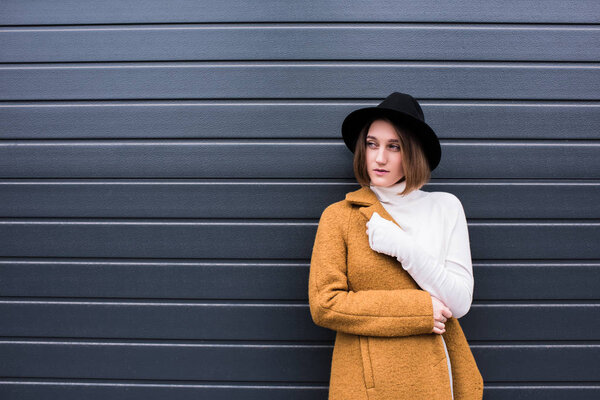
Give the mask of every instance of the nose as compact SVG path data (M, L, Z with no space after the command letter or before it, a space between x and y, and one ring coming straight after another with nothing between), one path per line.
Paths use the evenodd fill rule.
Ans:
M384 147L383 146L379 146L381 147L377 150L376 162L380 164L385 164L386 160L386 156Z

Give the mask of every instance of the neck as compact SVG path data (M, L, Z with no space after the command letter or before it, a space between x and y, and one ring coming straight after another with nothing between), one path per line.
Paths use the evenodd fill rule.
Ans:
M390 204L401 205L411 203L416 200L420 198L425 193L420 190L414 190L404 195L399 194L405 189L406 185L406 181L404 180L387 187L381 186L370 185L371 190L375 193L381 203L386 203Z

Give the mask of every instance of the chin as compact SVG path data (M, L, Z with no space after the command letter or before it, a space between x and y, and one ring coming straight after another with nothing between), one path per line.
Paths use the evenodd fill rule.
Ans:
M388 179L385 180L377 179L371 179L371 184L375 186L381 186L386 187L390 186L394 184L395 183Z

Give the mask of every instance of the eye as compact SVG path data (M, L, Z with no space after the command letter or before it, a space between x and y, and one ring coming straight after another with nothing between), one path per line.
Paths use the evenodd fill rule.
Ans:
M367 142L367 146L370 147L376 147L376 143L374 142Z
M396 145L391 145L390 147L396 151L399 151L400 150L400 146Z

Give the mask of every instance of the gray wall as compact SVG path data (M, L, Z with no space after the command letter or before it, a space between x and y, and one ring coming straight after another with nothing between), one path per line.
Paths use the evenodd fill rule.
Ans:
M387 1L305 2L257 1L43 1L4 0L0 4L0 244L0 395L4 399L161 399L326 399L333 332L313 326L307 307L307 283L310 254L321 210L355 188L350 157L339 136L340 121L352 109L375 104L392 91L410 92L422 102L426 117L442 139L443 159L426 191L449 191L461 198L468 217L476 282L474 307L461 321L485 380L485 399L586 399L600 396L600 253L600 138L600 3L596 1Z

